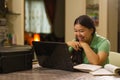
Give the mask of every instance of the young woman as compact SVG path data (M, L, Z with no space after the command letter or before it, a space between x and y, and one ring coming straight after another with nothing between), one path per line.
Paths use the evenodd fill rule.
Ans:
M109 63L108 57L110 49L110 44L109 40L108 40L105 38L101 36L96 33L96 28L95 28L93 20L88 16L86 15L81 15L83 16L79 16L78 19L77 17L74 23L74 31L75 39L71 41L68 41L67 44L69 46L69 50L72 54L72 59L75 64L85 63L88 64L103 65Z

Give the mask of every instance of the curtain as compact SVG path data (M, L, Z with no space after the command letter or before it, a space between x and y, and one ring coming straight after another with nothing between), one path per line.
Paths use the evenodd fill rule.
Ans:
M42 0L26 0L25 5L25 30L26 32L39 33L51 33L51 26L49 21L47 17L47 15L45 9L44 1Z
M54 24L53 25L54 22L55 13L56 5L56 0L44 0L45 8L46 11L49 19L51 23L52 27Z

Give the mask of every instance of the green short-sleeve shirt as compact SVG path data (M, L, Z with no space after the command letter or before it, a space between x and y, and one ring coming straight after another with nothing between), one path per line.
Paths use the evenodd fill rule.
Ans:
M94 35L91 43L90 46L95 53L97 54L99 52L103 51L107 53L109 55L110 48L110 44L109 40L108 40L105 38L101 36L96 33ZM89 62L83 50L83 63L89 64ZM103 65L109 63L108 57L107 59L104 63ZM73 48L71 47L69 47L69 51L72 52Z

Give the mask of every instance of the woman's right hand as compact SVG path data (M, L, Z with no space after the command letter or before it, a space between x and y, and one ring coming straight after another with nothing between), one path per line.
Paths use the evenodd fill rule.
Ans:
M77 41L69 41L68 40L67 45L73 47L77 52L80 48L80 43Z

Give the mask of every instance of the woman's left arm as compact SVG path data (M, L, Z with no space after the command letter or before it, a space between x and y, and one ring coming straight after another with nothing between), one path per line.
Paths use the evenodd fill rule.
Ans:
M84 42L80 42L80 45L83 49L89 62L92 64L98 65L102 65L105 61L107 59L108 55L107 53L102 51L97 53L97 54L92 50L88 44Z

